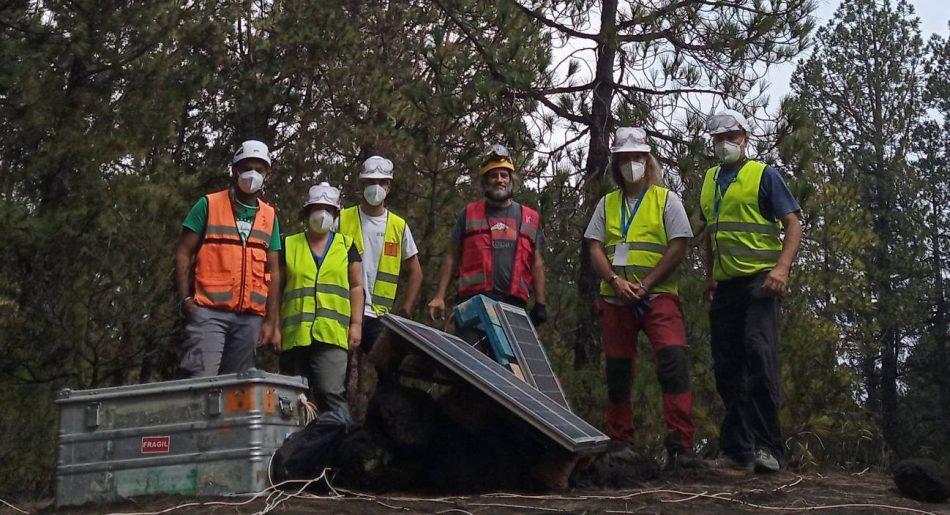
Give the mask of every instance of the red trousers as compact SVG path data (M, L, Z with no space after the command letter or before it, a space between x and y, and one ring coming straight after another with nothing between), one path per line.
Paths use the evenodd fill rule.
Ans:
M632 386L636 369L637 339L640 330L645 331L655 355L658 379L663 393L662 405L668 434L667 445L672 451L692 450L695 428L691 415L692 395L689 383L689 371L684 322L676 295L664 293L650 299L650 311L642 318L636 317L631 307L607 303L603 298L598 299L603 346L606 360L606 373L608 386L607 435L616 440L631 441L634 434Z

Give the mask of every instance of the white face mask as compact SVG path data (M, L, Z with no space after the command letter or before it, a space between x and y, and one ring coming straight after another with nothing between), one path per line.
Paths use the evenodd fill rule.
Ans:
M387 195L387 191L383 186L374 184L366 187L363 192L365 200L372 206L378 206L384 201Z
M263 175L254 170L251 170L240 173L238 181L238 186L243 193L250 194L257 193L262 187L264 179Z
M632 161L628 161L626 162L620 163L620 170L624 180L631 183L635 183L641 180L645 173L645 166L643 163Z
M319 234L325 234L331 230L335 219L329 211L322 209L313 212L309 215L308 222L310 229Z
M729 141L724 140L715 143L714 150L716 157L724 164L734 164L741 158L741 149L740 145Z

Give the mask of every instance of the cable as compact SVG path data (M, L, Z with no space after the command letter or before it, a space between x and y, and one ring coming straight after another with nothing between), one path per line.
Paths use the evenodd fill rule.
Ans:
M28 512L18 508L17 507L2 499L0 499L0 503L7 506L12 509L20 513L27 514Z
M249 499L237 502L219 501L197 502L189 502L167 508L163 510L152 512L116 512L107 515L161 515L185 508L219 506L230 506L234 507L247 505L263 497L265 501L265 506L262 510L255 512L255 515L264 515L272 511L284 502L293 498L307 498L330 499L339 498L343 496L333 488L327 476L329 469L324 469L320 476L309 480L288 480L269 487L252 495ZM333 495L328 497L303 494L304 490L314 483L323 481ZM291 484L301 484L301 487L294 492L283 492L280 487Z
M316 405L308 400L305 394L300 393L297 398L304 416L304 421L305 425L310 423L318 417L318 411Z

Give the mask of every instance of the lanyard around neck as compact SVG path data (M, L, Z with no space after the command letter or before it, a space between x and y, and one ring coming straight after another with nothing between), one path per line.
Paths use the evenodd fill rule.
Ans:
M621 202L621 234L624 240L626 239L627 233L642 203L646 193L649 189L651 185L647 185L640 193L636 203L628 219L627 216L627 200L626 193L623 191L623 202Z
M725 186L725 189L721 186L718 179L721 172L721 166L718 167L714 176L714 181L716 188L715 193L713 215L714 219L717 219L720 211L721 203L729 187L736 181L741 170L741 167L736 169L734 175Z

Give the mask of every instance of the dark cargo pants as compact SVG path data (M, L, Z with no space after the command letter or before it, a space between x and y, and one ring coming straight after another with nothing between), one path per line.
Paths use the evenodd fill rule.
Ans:
M720 431L720 450L738 462L752 463L756 449L767 449L780 463L784 463L782 436L779 421L780 387L780 371L778 363L778 328L781 298L762 294L762 286L768 272L719 282L710 308L711 347L718 392L724 404L725 412Z

